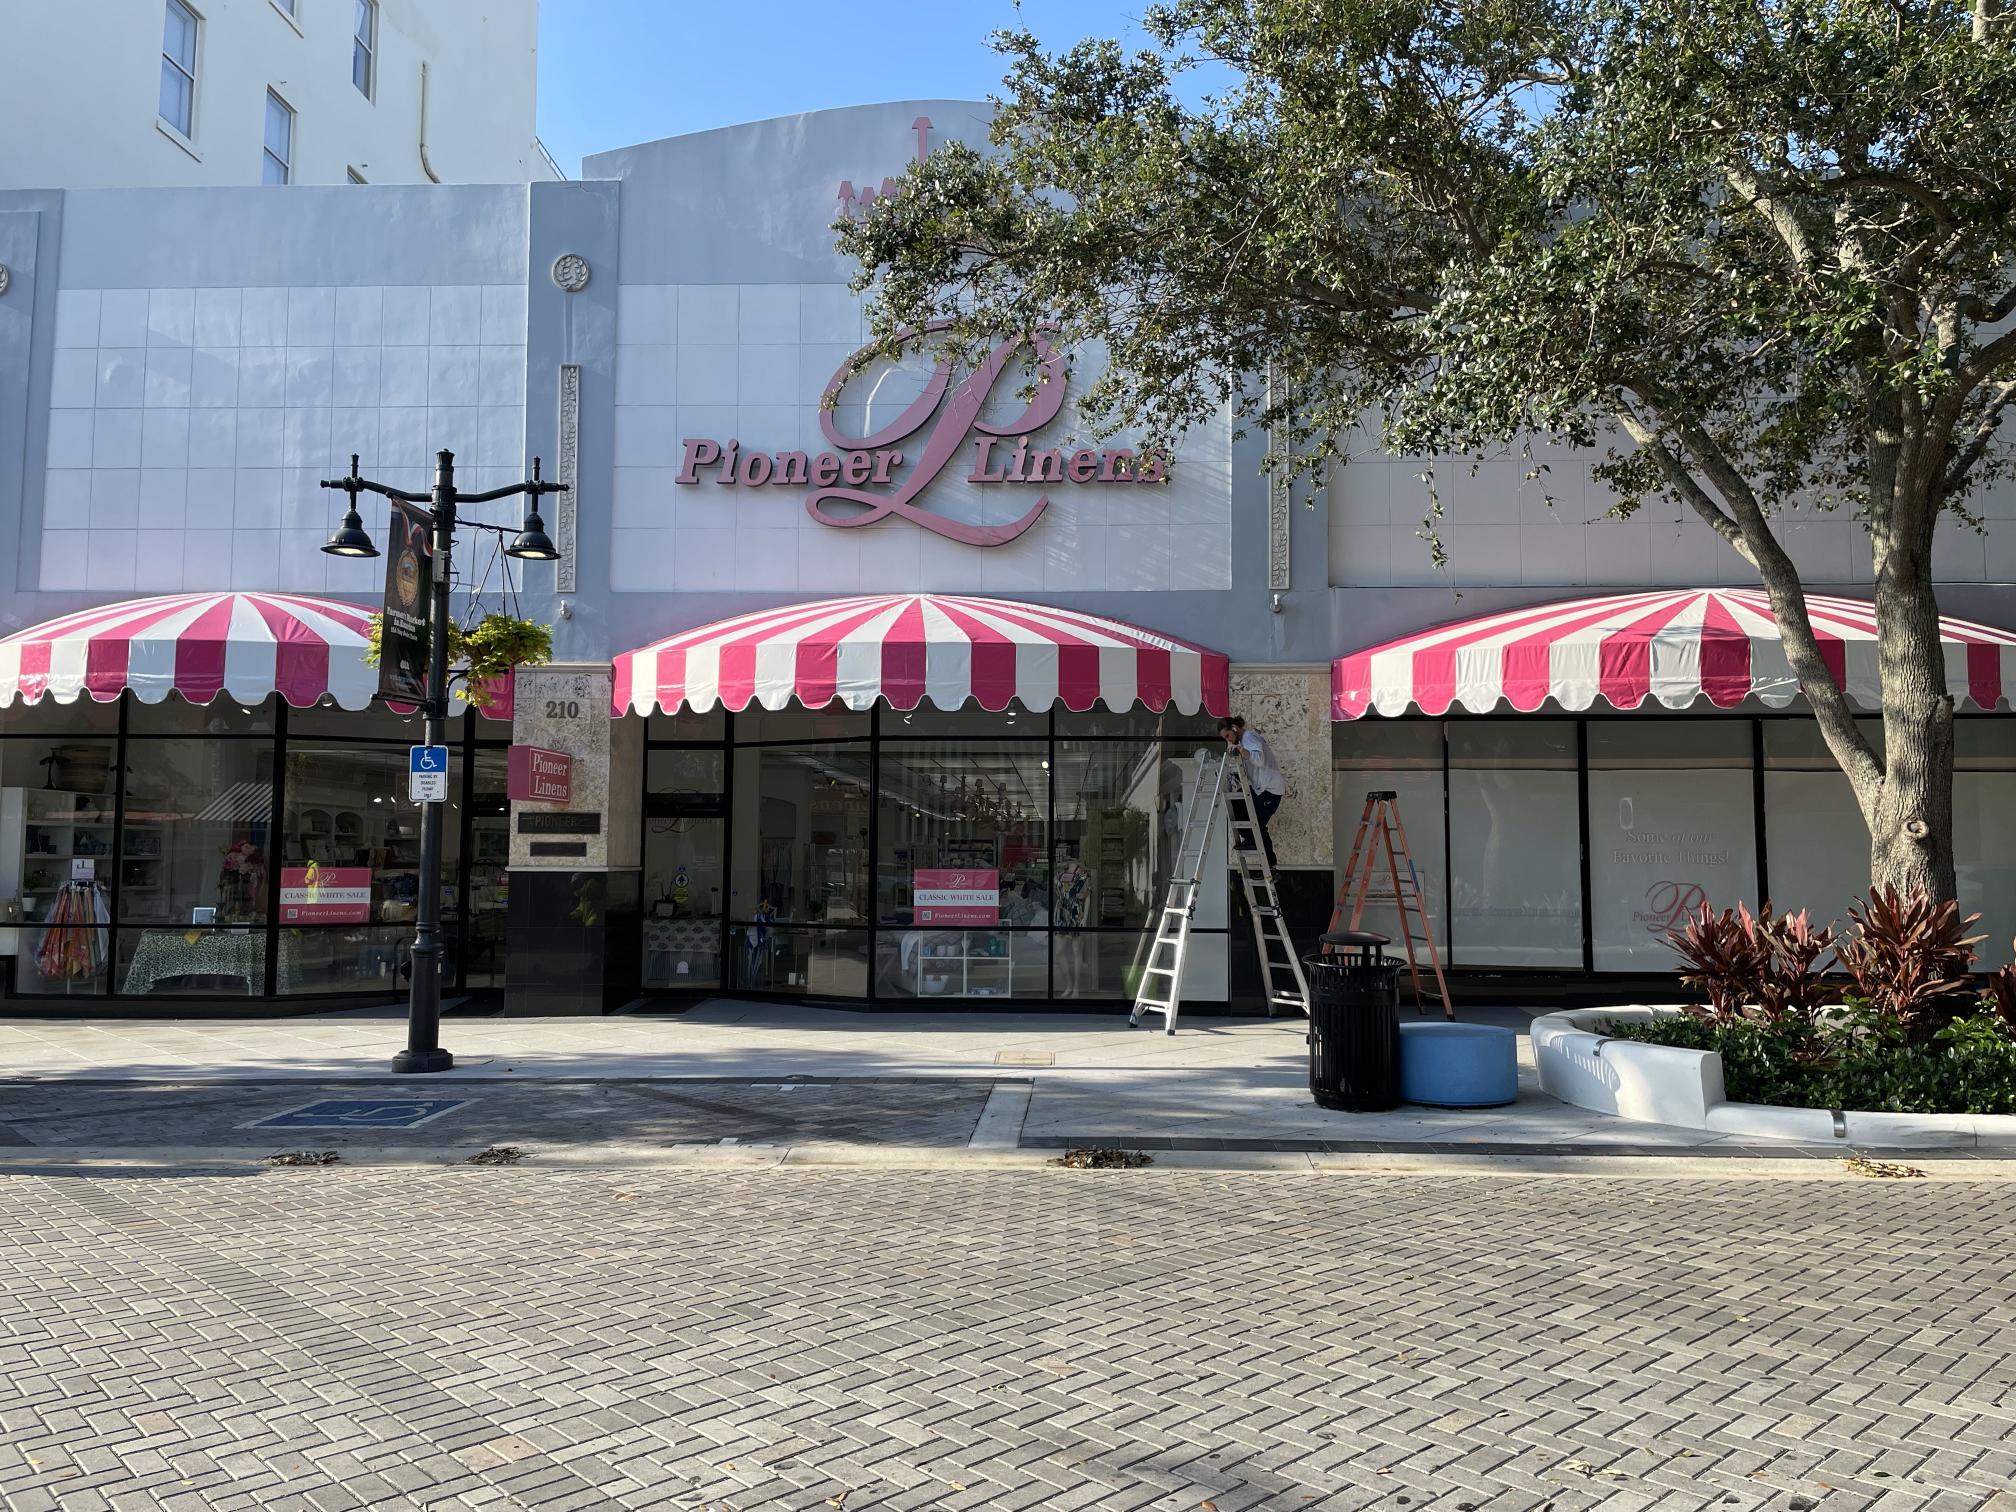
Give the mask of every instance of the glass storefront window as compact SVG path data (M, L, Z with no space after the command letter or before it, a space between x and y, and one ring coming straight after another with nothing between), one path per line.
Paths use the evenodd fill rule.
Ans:
M1846 777L1841 773L1814 723L1807 720L1771 720L1763 725L1765 810L1771 902L1776 910L1807 911L1815 925L1847 925L1849 903L1866 891L1869 862L1868 832ZM1857 721L1865 737L1881 749L1880 720Z
M928 925L915 906L917 889L939 885L934 873L957 871L992 876L1000 922L1025 927L1039 924L1047 902L1048 758L1041 742L883 741L878 772L880 797L877 919L885 925Z
M61 703L49 696L33 703L18 700L0 708L0 736L47 736L53 738L73 738L83 735L101 734L108 736L116 734L119 722L119 702L97 702L81 696L70 703Z
M1450 959L1458 965L1577 968L1582 964L1582 911L1576 729L1571 721L1453 721L1448 724L1451 904ZM1412 839L1412 815L1402 803Z
M109 991L111 935L109 929L117 877L114 855L118 705L82 698L66 705L50 699L0 709L0 771L0 825L14 854L0 856L0 874L12 882L0 894L0 949L12 957L14 988L20 996L95 995Z
M365 710L345 710L329 698L311 707L289 709L288 726L290 738L309 736L348 740L392 739L410 744L422 742L424 721L417 711L402 714L375 700ZM506 740L511 736L509 722L499 722L478 733ZM449 722L448 740L457 745L463 736L459 717Z
M871 756L867 744L817 745L740 748L735 752L732 825L736 836L728 902L729 918L746 923L865 924L869 916L868 845Z
M724 800L725 756L717 749L650 750L645 803L643 922L643 985L660 988L720 988L723 984L726 822Z
M496 749L479 749L474 756L474 780L469 821L468 890L469 906L463 932L463 984L465 988L502 987L505 979L505 934L508 910L509 808L507 797L507 752Z
M1120 711L1107 710L1103 705L1096 704L1087 710L1075 713L1059 705L1055 711L1056 734L1060 737L1122 737L1210 741L1216 740L1217 718L1202 710L1186 715L1173 708L1157 713L1138 706Z
M654 711L649 717L647 728L647 740L651 742L717 742L725 738L727 713L719 704L702 714L684 709L672 714Z
M879 995L923 997L1041 997L1047 995L1047 948L1039 932L1047 927L1049 900L1048 747L1045 741L884 740L878 765L878 953L876 989Z
M1159 741L1058 741L1056 745L1053 921L1058 928L1144 928L1166 884L1181 835L1187 758Z
M116 906L117 923L172 928L261 925L268 915L274 752L266 740L204 740L159 738L130 740Z
M133 698L129 706L128 732L134 735L271 735L275 729L276 701L270 698L258 705L245 708L223 693L206 705L196 705L173 694L152 705Z
M1589 725L1589 823L1594 961L1596 970L1669 971L1676 960L1664 937L1704 904L1716 910L1758 900L1749 721L1600 722Z
M882 930L879 935L875 991L881 997L928 999L955 998L1044 998L1048 996L1048 933L981 929L959 930Z
M325 911L290 917L283 912L283 922L311 924L411 924L417 915L422 806L409 802L406 752L373 746L289 745L286 766L286 867L297 872L313 865L322 870L349 873L365 895L347 902L344 916ZM444 907L452 911L459 853L460 784L451 784L451 801L443 813Z
M966 736L995 740L1011 738L1046 739L1051 727L1047 712L1032 713L1013 699L1005 710L991 713L972 700L957 710L945 711L926 701L909 711L886 709L882 712L880 728L884 740L902 740Z
M654 795L700 795L715 801L724 789L725 755L719 750L690 749L686 750L651 750L647 756L647 792Z
M871 717L868 711L852 711L836 702L817 709L807 709L794 704L776 711L768 711L755 704L734 716L734 737L737 743L788 741L816 742L868 737L871 729Z
M867 993L869 937L866 928L796 928L755 923L731 926L729 934L731 984L742 989L774 994L862 997Z
M1362 720L1333 726L1334 844L1335 867L1340 881L1370 790L1395 791L1417 873L1417 884L1438 942L1448 940L1444 890L1443 725L1434 721L1398 721L1387 723ZM1404 931L1395 906L1368 901L1360 926L1399 941ZM1391 883L1375 876L1368 897L1392 893Z

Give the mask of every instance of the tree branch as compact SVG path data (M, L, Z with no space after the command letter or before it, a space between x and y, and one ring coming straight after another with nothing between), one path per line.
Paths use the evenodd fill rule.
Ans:
M1803 276L1814 267L1815 255L1805 228L1789 205L1768 193L1754 175L1743 169L1732 167L1725 171L1726 182L1744 203L1761 216L1777 235L1796 271Z
M1715 503L1672 449L1626 405L1619 405L1620 422L1639 444L1648 448L1662 475L1711 527L1756 567L1769 599L1788 659L1835 759L1849 778L1865 817L1871 815L1884 778L1883 765L1861 731L1845 695L1822 656L1806 609L1804 585L1795 566L1773 533L1748 484L1697 422L1661 412L1729 503L1734 519Z
M1967 475L1986 452L2000 426L2002 416L2016 396L2016 378L2002 384L1993 392L1973 433L1941 476L1938 483L1940 500L1955 493L1964 485Z

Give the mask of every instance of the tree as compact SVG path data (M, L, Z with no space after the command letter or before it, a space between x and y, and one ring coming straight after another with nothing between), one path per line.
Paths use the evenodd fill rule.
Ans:
M1363 416L1403 455L1472 455L1541 438L1604 449L1595 471L1631 512L1655 497L1679 502L1757 568L1801 688L1870 828L1872 880L1952 897L1953 706L1939 649L1931 544L1942 514L1982 529L1968 501L2010 465L1999 427L2016 388L2016 174L2016 21L1946 0L1172 0L1146 17L1155 47L1130 54L1103 40L1048 54L1026 32L997 35L1008 69L987 154L952 145L914 166L867 217L838 227L886 351L936 321L972 350L999 330L1055 326L1067 342L1102 344L1110 362L1081 403L1102 432L1133 426L1165 439L1224 405L1292 436L1292 467L1326 468ZM1799 574L1773 526L1793 507L1849 510L1868 530L1879 631L1883 750L1864 737L1815 643ZM1193 102L1185 71L1201 63L1232 82Z

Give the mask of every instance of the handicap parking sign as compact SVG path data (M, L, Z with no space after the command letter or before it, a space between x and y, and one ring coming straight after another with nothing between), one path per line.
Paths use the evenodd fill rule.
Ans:
M409 747L409 799L416 803L437 803L446 801L448 785L448 748L444 745L417 745Z
M353 1099L324 1099L242 1126L254 1129L407 1129L419 1127L475 1100L467 1098L361 1098Z

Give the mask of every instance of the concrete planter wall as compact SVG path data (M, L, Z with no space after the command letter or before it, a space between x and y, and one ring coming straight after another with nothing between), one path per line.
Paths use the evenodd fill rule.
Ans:
M1573 1105L1631 1120L1715 1131L1736 1136L1857 1145L1937 1147L2016 1142L2016 1115L1949 1115L1825 1110L1730 1102L1726 1098L1720 1054L1613 1039L1603 1031L1613 1023L1650 1021L1682 1012L1679 1008L1658 1006L1563 1011L1537 1016L1529 1030L1540 1083L1545 1092Z

